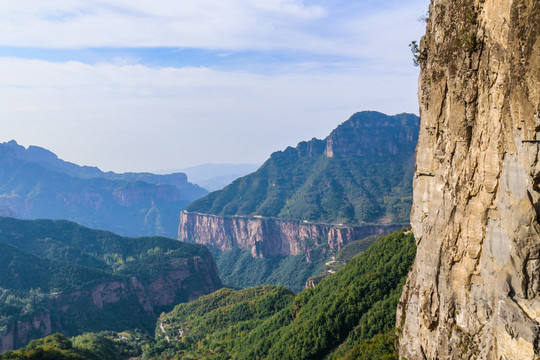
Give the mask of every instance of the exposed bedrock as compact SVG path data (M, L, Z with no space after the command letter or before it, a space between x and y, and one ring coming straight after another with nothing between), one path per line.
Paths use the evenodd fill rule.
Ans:
M426 34L421 42L418 60L421 64L419 87L421 122L417 149L411 222L418 245L417 256L401 299L397 322L401 330L399 349L401 359L537 359L540 354L539 324L540 320L540 158L540 2L536 0L432 0Z
M390 224L386 225L376 224L352 225L326 224L297 221L292 221L254 216L217 216L183 211L180 217L179 240L201 244L222 251L238 248L250 251L253 257L281 256L306 254L307 260L310 261L311 251L322 247L327 253L333 253L352 241L376 234L382 235L398 229L404 227L404 224Z

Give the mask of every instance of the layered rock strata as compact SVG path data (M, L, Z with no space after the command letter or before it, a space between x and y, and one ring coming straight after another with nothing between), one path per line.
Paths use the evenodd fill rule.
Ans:
M397 322L401 331L399 348L400 356L409 359L537 359L540 355L540 164L540 2L532 0L431 0L426 34L416 55L421 65L419 92L421 119L420 134L417 148L411 221L418 245L417 257L402 296Z
M184 211L180 215L179 240L201 244L221 251L225 251L237 248L250 251L253 257L257 258L306 254L306 258L310 262L310 254L315 248L324 247L331 253L337 251L350 242L371 235L382 235L398 229L404 227L404 224L392 224L384 225L378 224L348 225L312 223L304 221L288 221L275 218L268 218L257 216L218 216L206 214L192 213Z

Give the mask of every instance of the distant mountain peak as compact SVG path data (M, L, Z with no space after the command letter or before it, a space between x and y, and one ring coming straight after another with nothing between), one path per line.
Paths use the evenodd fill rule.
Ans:
M44 148L32 145L26 148L14 140L0 144L0 213L22 218L43 218L68 219L88 226L110 230L126 235L163 235L174 237L178 223L177 213L184 208L192 201L209 193L204 189L188 182L185 173L158 175L147 173L125 173L103 172L98 167L82 166L62 160L54 153Z
M190 205L186 211L217 215L259 215L294 220L303 220L345 223L373 222L383 218L399 222L408 221L412 191L412 177L414 165L414 156L419 126L419 118L412 114L401 114L390 116L374 111L357 112L340 125L324 140L314 138L300 143L295 147L290 146L281 151L274 152L266 162L255 172L238 179L220 191L214 192Z

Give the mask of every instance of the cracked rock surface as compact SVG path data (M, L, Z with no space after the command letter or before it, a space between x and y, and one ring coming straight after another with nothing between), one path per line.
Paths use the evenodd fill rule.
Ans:
M411 221L418 245L417 256L398 308L397 325L400 329L399 352L406 359L540 359L540 126L540 0L432 0L426 33L421 42L418 60L421 65L419 92L421 120L419 141L417 146L413 204Z

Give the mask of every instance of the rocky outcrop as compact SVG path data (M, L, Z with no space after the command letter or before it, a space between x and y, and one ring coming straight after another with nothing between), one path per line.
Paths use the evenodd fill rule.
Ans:
M14 322L5 328L0 333L0 353L17 348L28 342L37 336L34 334L45 334L50 335L52 332L50 314L46 313L30 317L29 319L21 321Z
M56 332L61 332L68 336L72 336L88 331L114 330L119 331L137 327L152 332L157 317L163 312L170 310L179 303L194 300L201 296L214 292L222 286L214 261L210 258L195 257L171 261L169 271L154 276L132 277L123 281L108 281L80 290L64 293L53 294L40 305L41 310L38 314L20 317L0 330L0 352L18 348L27 344L30 340L47 336Z
M375 234L382 235L403 227L403 224L393 224L385 225L375 224L353 225L311 223L306 221L288 221L275 218L267 218L259 216L218 216L206 214L192 213L184 211L180 215L179 237L181 241L198 243L221 251L225 251L237 248L250 251L253 257L260 258L279 255L283 256L305 254L308 261L310 261L311 253L321 246L331 253L337 251L350 242L359 239Z
M411 222L418 245L417 257L402 296L397 321L401 329L399 355L408 359L537 359L540 355L540 163L540 2L533 0L432 0L426 34L416 55L421 65L419 88L421 123L417 150Z
M305 289L315 288L326 276L330 274L331 273L326 273L328 274L325 274L308 278L305 284Z

